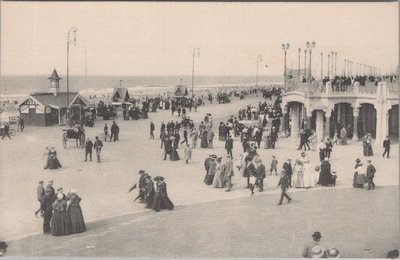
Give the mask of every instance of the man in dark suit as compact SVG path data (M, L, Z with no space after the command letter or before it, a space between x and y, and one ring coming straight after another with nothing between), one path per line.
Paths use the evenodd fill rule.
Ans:
M374 189L375 187L375 185L373 181L374 175L375 177L376 168L372 165L371 160L367 160L367 168L366 175L368 183L368 190Z
M172 141L169 136L166 136L164 142L164 159L162 160L166 160L167 155L169 155L171 158L172 146Z
M282 167L284 171L285 169L286 174L288 175L289 181L289 186L291 187L292 180L292 176L293 172L292 169L291 160L289 157L286 162L285 161Z
M92 161L92 152L93 144L92 142L88 137L85 143L85 161L84 159L85 163L87 161L87 157L88 153L90 155L89 158L90 156L90 161Z
M226 139L225 148L226 150L228 155L230 155L230 158L234 159L233 158L232 152L233 146L233 140L231 136L229 134L227 141Z
M382 157L386 156L384 155L387 154L387 158L389 158L390 148L390 141L389 136L386 136L385 140L383 142L384 152L382 156Z
M146 185L145 186L145 196L146 208L150 208L151 210L153 204L155 189L154 191L154 183L151 178L150 175L146 175L145 178Z
M101 156L101 152L103 145L103 144L101 140L100 141L97 135L95 138L94 148L96 152L97 159L97 163L100 163L101 159L100 154Z
M289 179L287 173L282 168L281 177L277 186L277 189L280 185L281 189L281 195L280 200L278 204L278 205L282 205L283 199L285 197L287 198L288 202L289 203L290 203L292 199L290 198L286 192L286 191L289 187Z
M247 187L245 188L249 188L251 191L251 195L255 194L254 193L254 185L250 183L250 177L256 175L256 170L254 165L252 162L252 157L248 156L245 159L245 164L246 164L244 172L244 177L248 178L247 179Z
M154 135L155 127L154 123L151 121L150 126L150 138L153 139L154 139Z
M263 183L264 179L266 176L265 169L265 165L263 164L261 159L259 159L255 162L258 164L257 171L257 178L256 183L258 186L258 190L259 192L263 192Z

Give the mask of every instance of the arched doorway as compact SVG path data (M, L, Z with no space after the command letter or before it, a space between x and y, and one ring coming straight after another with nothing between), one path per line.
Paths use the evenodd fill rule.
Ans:
M288 102L287 104L288 116L287 120L284 121L289 123L288 124L288 135L292 137L297 137L298 131L302 128L303 124L304 113L305 109L303 104L299 102L295 101L291 102Z
M393 105L389 111L388 112L388 118L389 116L388 124L388 128L389 136L394 138L397 139L398 139L399 135L399 105Z
M376 127L377 115L376 110L372 104L366 103L362 103L359 109L358 126L358 136L361 137L368 133L371 133L372 137L376 139Z
M344 126L347 132L347 136L352 139L353 133L353 122L354 118L353 113L353 109L350 103L342 102L335 104L335 105L331 115L331 125L330 123L331 128L333 128L334 135L340 135L340 131Z

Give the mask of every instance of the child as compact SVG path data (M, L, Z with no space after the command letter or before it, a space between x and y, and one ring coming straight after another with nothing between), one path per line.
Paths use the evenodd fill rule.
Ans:
M270 171L270 175L272 175L272 171L275 170L275 173L277 177L277 169L278 161L277 161L275 156L273 154L272 158Z

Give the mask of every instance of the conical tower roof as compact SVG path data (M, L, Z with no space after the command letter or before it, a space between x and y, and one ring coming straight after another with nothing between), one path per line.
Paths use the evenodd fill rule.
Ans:
M57 72L56 69L54 69L52 75L47 79L54 80L58 80L63 79L59 77Z

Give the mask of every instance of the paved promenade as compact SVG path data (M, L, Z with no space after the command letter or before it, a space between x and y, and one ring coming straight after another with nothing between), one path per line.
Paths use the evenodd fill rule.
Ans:
M311 240L311 234L317 230L322 233L321 245L327 248L334 247L339 249L342 258L384 258L388 251L397 248L399 240L399 195L397 186L380 187L371 192L355 189L334 189L291 193L294 199L291 204L276 205L279 196L274 194L203 203L186 206L178 206L172 211L163 211L159 213L149 212L137 213L89 223L87 232L61 237L53 237L49 235L40 235L9 243L8 256L38 256L53 257L57 256L72 257L82 256L89 257L158 257L237 258L262 258L301 257L303 246Z
M188 166L181 160L176 162L162 161L163 152L158 139L160 123L178 119L175 115L173 118L168 110L149 114L149 120L131 121L116 120L121 129L119 143L106 143L102 153L103 161L99 165L95 162L82 162L84 158L84 151L75 147L73 142L69 143L66 150L61 145L62 127L53 127L43 128L27 127L23 134L19 133L13 140L4 140L1 144L0 155L2 162L0 166L0 202L2 206L0 228L0 240L8 240L35 234L40 234L42 230L42 218L34 218L34 211L40 206L36 199L36 186L39 180L54 180L54 188L63 187L66 193L70 187L77 189L82 199L81 205L87 222L139 212L147 212L142 204L132 203L137 193L127 193L130 186L137 181L139 169L146 169L152 176L161 175L165 177L168 187L168 192L175 205L179 206L219 200L228 200L236 198L249 197L249 191L244 188L246 181L237 172L233 180L234 186L233 192L227 193L220 189L214 189L203 184L204 172L203 161L211 153L225 156L224 142L215 141L214 149L194 149L193 159ZM331 157L332 169L337 171L338 178L336 190L351 187L355 158L359 157L363 160L361 143L344 146L335 146ZM389 185L398 185L398 144L394 144L391 151L391 159L384 159L379 155L382 149L380 144L373 147L377 153L371 158L378 169L374 183L379 187ZM199 108L197 113L188 113L197 125L207 112L213 113L215 128L219 123L219 119L225 119L250 103L256 105L262 98L248 97L244 100L234 99L232 103L207 105ZM290 139L279 139L276 150L259 150L260 155L268 169L272 154L276 155L280 167L287 158L296 158L300 156L294 140ZM44 145L55 145L63 168L52 171L42 169L42 155ZM256 197L263 194L278 193L275 187L279 179L275 176L266 176L266 192L256 193ZM86 136L93 137L101 133L105 121L111 125L111 121L97 120L94 128L86 128ZM156 123L156 140L149 140L149 128L150 120ZM236 159L242 151L240 142L235 139L233 154ZM317 165L318 156L317 152L309 152L313 166ZM179 148L179 154L183 157L183 148ZM305 193L312 192L308 189Z

